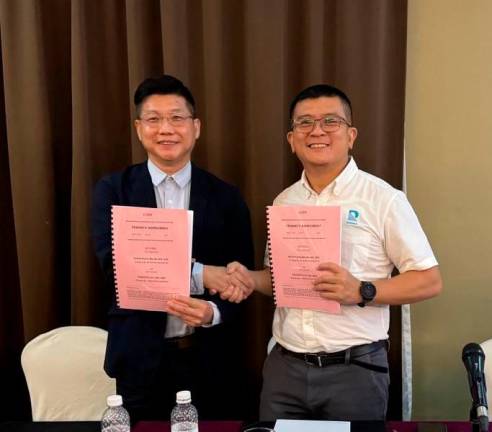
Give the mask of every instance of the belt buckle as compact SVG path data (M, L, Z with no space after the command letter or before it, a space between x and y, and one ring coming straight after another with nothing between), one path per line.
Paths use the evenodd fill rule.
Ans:
M192 347L193 343L193 336L190 334L184 336L179 340L178 345L179 349L188 349Z
M193 344L193 340L191 334L188 335L172 337L167 339L168 343L169 343L176 348L180 350L182 349L186 349L190 348Z
M308 364L314 366L316 366L320 368L324 367L322 361L322 356L318 354L305 353L304 356L304 361ZM317 360L312 359L313 357Z

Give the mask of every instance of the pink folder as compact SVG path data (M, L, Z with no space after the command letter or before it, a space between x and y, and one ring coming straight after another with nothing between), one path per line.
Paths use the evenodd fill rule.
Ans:
M274 294L277 307L288 307L317 310L333 313L340 313L340 303L322 298L318 292L313 289L313 281L320 273L316 269L319 264L325 262L333 262L340 265L341 225L340 227L341 211L339 206L268 206L267 211L269 251Z
M165 311L167 300L178 294L190 296L190 283L192 220L193 213L187 210L117 206L112 206L112 223L113 261L118 304L120 308L159 311Z

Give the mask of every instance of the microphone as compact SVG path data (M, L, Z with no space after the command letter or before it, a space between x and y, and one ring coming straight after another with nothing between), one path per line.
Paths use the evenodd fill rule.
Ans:
M484 373L484 365L485 355L479 344L475 343L469 343L463 348L462 355L462 360L467 371L469 385L473 403L470 414L471 421L479 424L481 432L488 432L488 410L486 385Z

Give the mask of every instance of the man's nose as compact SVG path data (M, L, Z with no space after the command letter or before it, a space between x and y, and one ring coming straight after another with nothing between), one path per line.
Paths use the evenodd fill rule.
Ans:
M321 124L322 119L318 119L317 121L316 119L312 130L310 133L312 135L318 136L319 135L324 135L327 133L322 129Z
M163 117L160 119L158 131L160 133L172 133L174 132L174 128L171 124L168 118L164 117Z

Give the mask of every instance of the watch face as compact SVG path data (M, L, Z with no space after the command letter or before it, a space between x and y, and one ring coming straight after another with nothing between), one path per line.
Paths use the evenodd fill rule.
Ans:
M360 291L361 295L364 300L364 301L368 302L373 300L376 294L376 289L374 285L372 283L368 282L362 282L360 289Z

